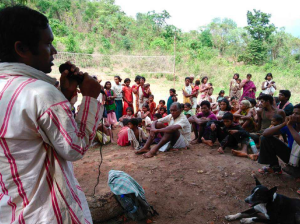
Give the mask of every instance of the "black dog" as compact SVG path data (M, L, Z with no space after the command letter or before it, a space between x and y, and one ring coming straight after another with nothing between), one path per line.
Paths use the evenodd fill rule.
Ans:
M281 224L300 224L300 200L296 199L292 199L282 195L276 193L277 187L275 187L269 190L267 187L261 185L257 178L254 176L256 183L256 187L252 191L250 196L245 199L245 202L251 206L251 209L234 215L229 215L225 217L226 220L231 221L239 219L241 223L258 223Z

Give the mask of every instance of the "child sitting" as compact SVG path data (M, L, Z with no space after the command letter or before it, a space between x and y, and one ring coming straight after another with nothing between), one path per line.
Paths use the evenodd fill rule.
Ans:
M223 90L222 89L219 93L219 94L216 100L218 101L224 99L225 91Z
M155 114L156 104L154 101L154 95L150 95L149 98L149 102L148 102L150 110L150 117L152 121L153 119L153 115Z
M129 140L128 139L128 128L129 130L128 124L130 120L131 119L128 119L124 118L123 121L123 126L119 132L118 135L117 144L120 146L129 146L130 144Z
M144 105L143 103L142 110L143 111L138 111L137 116L138 118L142 118L143 122L144 120L145 126L151 125L152 122L150 116L150 109L149 105L145 103Z
M163 116L161 117L166 117L167 115L167 111L165 107L161 107L159 111L159 113Z
M191 108L192 107L190 103L185 103L184 106L184 112L183 110L184 116L185 114L188 119L190 117L194 115L191 114L193 114Z
M124 125L123 123L124 119L130 119L134 118L134 114L132 113L134 113L133 108L129 107L127 107L126 112L128 114L121 116L123 117L119 118L119 124L122 128Z
M220 101L220 104L219 109L220 109L217 113L216 115L219 121L220 120L221 120L224 115L225 114L231 111L231 107L229 101L226 99L224 99Z
M134 150L138 150L142 148L145 143L147 139L147 137L143 131L139 126L138 128L139 123L138 119L134 118L130 120L129 119L128 127L129 125L128 134L128 139L133 149Z
M242 151L240 152L233 149L232 150L232 154L236 156L246 155L247 158L247 147L249 136L250 136L248 132L243 129L239 124L233 123L233 116L231 113L227 113L222 117L223 122L219 123L220 127L224 126L222 131L225 137L221 140L219 149L218 150L219 153L223 154L226 147L236 148L238 145L238 143L241 143L242 147Z
M110 126L107 122L106 125L104 125L101 123L100 123L97 129L96 134L97 138L96 138L100 144L106 145L107 144L111 142L114 143L113 138L113 134Z
M163 107L167 109L167 107L165 105L165 101L164 100L160 100L159 103L159 104L155 110L156 111L160 112L159 111L162 106Z

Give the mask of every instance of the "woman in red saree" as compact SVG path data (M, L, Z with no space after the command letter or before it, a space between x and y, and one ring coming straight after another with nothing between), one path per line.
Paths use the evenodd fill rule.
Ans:
M132 107L130 108L134 109L133 106L133 92L131 86L130 88L130 84L131 80L128 78L127 77L124 81L125 85L122 89L123 93L123 99L124 103L123 110L123 115L127 115L127 111L126 111L128 107Z
M243 93L241 98L240 99L240 103L243 99L244 100L245 97L249 97L250 98L255 99L255 95L257 90L255 85L253 81L251 81L252 76L251 74L247 74L247 79L243 80L240 85L240 88L243 88Z

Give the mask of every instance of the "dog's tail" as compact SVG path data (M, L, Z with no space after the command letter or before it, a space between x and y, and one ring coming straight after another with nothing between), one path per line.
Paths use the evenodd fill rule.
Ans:
M256 173L252 173L251 175L254 179L256 183L256 185L261 185L260 181L258 179L255 174Z

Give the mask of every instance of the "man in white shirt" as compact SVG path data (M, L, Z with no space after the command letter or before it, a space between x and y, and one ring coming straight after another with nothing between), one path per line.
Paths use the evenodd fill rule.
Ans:
M99 83L88 75L81 72L69 62L71 72L75 75L83 76L83 81L79 86L84 99L75 120L71 111L70 101L79 83L68 75L70 71L66 70L61 74L60 82L61 92L54 86L56 80L47 75L52 69L54 56L57 52L52 43L54 38L47 19L44 15L26 7L16 6L0 10L0 162L0 223L38 223L42 224L81 223L92 223L92 219L84 193L75 178L71 161L75 161L81 159L87 151L96 133L96 125L100 119L100 103L96 100L101 90Z
M171 105L170 110L170 114L165 117L153 122L151 126L150 135L145 145L141 150L136 153L139 154L147 153L143 155L146 158L150 158L156 155L157 151L163 146L170 141L171 148L175 150L184 148L188 147L191 140L191 126L188 120L185 115L181 111L180 103L176 102ZM157 133L163 134L163 136L159 143L150 150L150 146L153 142L154 138ZM163 123L168 123L167 128Z

